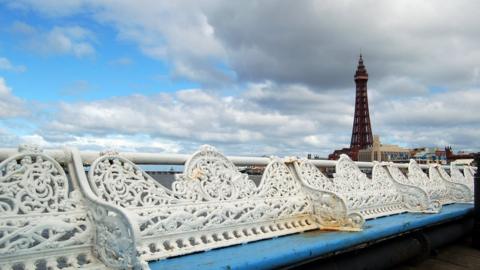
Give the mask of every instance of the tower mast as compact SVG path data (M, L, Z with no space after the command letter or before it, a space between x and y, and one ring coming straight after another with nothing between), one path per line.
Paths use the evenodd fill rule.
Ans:
M367 90L368 73L364 64L363 61L362 55L360 54L358 65L355 74L354 78L356 86L356 94L355 107L354 120L353 124L351 142L350 147L353 160L358 160L358 150L368 148L366 147L372 146L373 140L370 119L369 114Z

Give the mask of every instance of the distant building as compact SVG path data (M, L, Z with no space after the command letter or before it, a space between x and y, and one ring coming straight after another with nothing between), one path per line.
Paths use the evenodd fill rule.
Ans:
M308 153L307 155L307 159L314 160L325 160L328 158L322 157L321 157L317 154L313 155L315 154Z
M445 149L447 161L449 163L460 159L465 160L469 160L474 158L474 155L471 153L467 153L462 151L457 153L458 154L454 154L452 150L452 147L448 146L444 148Z
M344 148L340 149L334 150L334 152L330 154L329 153L328 159L331 160L337 160L339 159L341 154L345 154L351 157L352 159L356 160L356 158L354 159L353 156L356 156L356 152L349 148Z
M432 163L443 164L447 164L446 151L440 149L436 147L419 147L421 148L416 148L411 150L411 157L420 164L428 164Z
M381 161L404 162L408 162L410 158L410 150L401 147L396 145L381 144L379 135L375 135L373 138L373 142L372 146L368 147L367 149L363 149L358 151L358 161L369 161L367 162L376 161Z

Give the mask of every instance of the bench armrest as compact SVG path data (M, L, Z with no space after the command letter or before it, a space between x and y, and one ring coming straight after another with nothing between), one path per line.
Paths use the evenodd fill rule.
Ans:
M140 259L137 247L140 240L138 228L135 215L127 212L123 209L99 199L92 191L87 181L81 157L77 149L72 148L67 150L70 154L71 162L69 162L70 170L72 174L72 178L76 179L82 193L85 198L89 209L89 213L94 223L96 229L94 247L97 256L109 267L120 269L128 268L139 269L148 269L148 264Z

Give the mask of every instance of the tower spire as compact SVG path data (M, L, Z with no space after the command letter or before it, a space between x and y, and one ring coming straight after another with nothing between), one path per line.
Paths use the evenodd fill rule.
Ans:
M352 152L352 159L357 160L358 150L368 148L366 147L372 146L373 140L370 121L368 105L367 85L368 77L368 73L363 61L363 57L360 52L356 73L355 71L354 79L356 86L356 92L355 109L353 126L352 131L351 143L350 148Z

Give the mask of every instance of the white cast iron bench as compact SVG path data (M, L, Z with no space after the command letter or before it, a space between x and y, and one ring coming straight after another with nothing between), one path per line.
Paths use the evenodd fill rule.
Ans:
M151 177L138 166L115 152L107 152L94 161L89 168L88 178L91 189L98 199L111 203L131 214L131 221L137 224L140 234L136 244L142 261L150 261L200 251L310 230L321 227L325 216L338 209L332 209L331 200L322 196L309 196L305 194L300 184L282 160L274 158L266 167L258 188L246 174L240 173L233 163L210 146L203 146L200 150L190 156L184 166L184 171L173 183L171 189L165 187ZM341 216L341 224L352 223L359 229L364 222L358 214L347 217ZM330 216L326 223L330 225L335 223Z
M295 163L295 169L305 187L316 187L317 189L330 191L343 199L347 206L348 212L357 212L361 214L364 219L368 219L396 214L404 212L428 212L427 195L420 189L414 186L405 185L395 182L387 169L388 164L375 162L372 171L372 179L368 178L350 158L346 155L341 155L335 166L334 178L328 178L314 165L309 160L303 159Z
M421 188L428 194L431 201L436 202L442 205L458 202L466 202L472 199L471 198L468 189L465 185L452 182L445 179L439 169L443 170L442 166L435 164L429 164L428 175L423 172L423 171L415 160L410 160L408 171L408 182ZM401 179L399 177L398 181L405 181L405 178ZM446 176L446 172L442 173Z
M135 246L135 228L129 225L128 213L109 204L98 200L82 187L81 181L88 185L82 161L77 153L75 159L69 149L57 152L56 158L62 159L63 168L57 160L46 154L39 147L26 145L19 146L18 153L14 153L0 163L0 270L26 270L75 269L91 269L132 268L139 269L145 267L138 261ZM120 242L118 237L121 233L125 236Z
M460 170L460 169L457 164L456 164L452 162L450 165L450 178L452 182L463 184L467 186L472 193L473 195L474 191L474 180L473 178L474 174L474 170L472 167L468 166L463 166L463 174Z
M473 202L473 190L470 189L469 186L463 183L456 182L445 170L441 165L433 164L429 166L429 177L439 179L444 183L448 190L449 194L449 201L446 201L446 203L462 203ZM473 186L473 180L472 182L472 188ZM450 171L452 167L451 164ZM464 182L469 182L468 180Z
M450 166L450 178L452 182L463 184L467 186L472 193L473 195L474 191L474 184L472 171L470 166L464 166L463 169L464 172L462 173L459 168L455 163L451 163Z
M428 205L428 210L433 213L436 213L440 211L444 200L448 197L448 192L443 182L433 179L429 178L423 171L421 167L414 160L410 160L408 167L408 171L407 176L396 166L394 164L390 164L387 168L394 180L398 183L411 186L414 186L421 189L427 195Z
M41 269L74 268L81 267L93 269L103 268L101 263L96 259L92 252L94 231L93 225L87 214L86 206L79 191L69 180L64 170L59 163L49 156L45 155L40 148L24 145L19 147L19 151L0 163L0 269Z
M471 189L473 193L474 176L478 169L478 167L466 166L464 166L463 169L463 179L459 181L463 181L465 182L461 184L464 184L471 188Z

